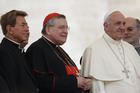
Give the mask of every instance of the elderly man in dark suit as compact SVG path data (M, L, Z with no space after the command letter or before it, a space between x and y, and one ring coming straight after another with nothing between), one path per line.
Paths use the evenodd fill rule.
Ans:
M27 50L26 54L27 60L28 58L28 63L32 63L30 65L35 76L39 84L40 92L41 93L82 93L82 89L84 90L88 90L91 86L91 80L87 79L84 78L79 76L79 71L77 67L73 61L68 55L60 46L61 45L63 45L66 41L68 33L68 27L66 19L64 15L57 13L52 13L48 15L47 15L43 23L42 37L31 45Z
M0 45L0 74L4 80L7 86L8 86L8 91L9 89L10 93L37 93L37 89L35 86L34 79L26 65L25 59L23 54L22 51L21 47L25 46L27 41L28 41L29 33L29 28L27 23L24 17L28 14L27 13L23 11L13 10L1 16L1 20L0 21L3 33L5 36L2 41ZM5 90L6 92L6 89Z

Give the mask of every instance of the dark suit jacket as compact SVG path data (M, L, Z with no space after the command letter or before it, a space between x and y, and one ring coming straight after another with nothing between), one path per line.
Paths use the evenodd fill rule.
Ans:
M140 47L137 47L135 48L138 54L140 55Z
M10 93L36 93L36 88L34 84L34 80L33 77L29 71L29 70L26 65L25 62L25 60L24 55L23 55L18 47L20 46L12 42L5 38L4 38L1 43L0 46L0 75L4 78L6 83L7 83Z
M40 93L81 93L81 89L77 88L77 80L75 76L73 75L67 75L66 69L64 64L55 53L52 48L55 48L55 45L54 45L48 41L47 42L46 41L45 38L42 37L42 38L35 42L27 49L26 56L28 60L28 63L30 63L31 68L34 73L35 76L38 82L40 90ZM48 42L49 42L49 44L47 43ZM50 46L51 44L51 48Z
M0 93L10 93L9 89L7 84L2 76L0 76Z

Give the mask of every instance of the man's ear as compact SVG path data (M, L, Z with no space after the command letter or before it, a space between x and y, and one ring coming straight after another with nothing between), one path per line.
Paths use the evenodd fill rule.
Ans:
M12 34L13 32L12 33L12 29L11 25L7 25L6 27L7 33L8 33Z
M103 26L104 24L104 30L107 31L108 27L108 23L106 22L104 22Z
M106 29L108 26L107 22L103 22L105 23L103 24Z
M45 30L46 32L46 34L50 34L50 29L47 25Z

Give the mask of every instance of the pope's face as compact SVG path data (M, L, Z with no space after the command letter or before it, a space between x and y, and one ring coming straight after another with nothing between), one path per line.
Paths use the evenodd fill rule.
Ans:
M119 40L122 39L122 38L124 34L125 29L124 24L125 26L125 20L124 22L125 17L119 12L115 12L113 13L109 16L109 20L108 23L105 23L104 26L106 30L106 32L109 36L115 40Z

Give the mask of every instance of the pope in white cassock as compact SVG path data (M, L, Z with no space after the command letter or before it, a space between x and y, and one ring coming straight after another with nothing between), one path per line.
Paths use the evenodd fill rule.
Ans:
M115 11L113 12L112 12L105 17L104 26L105 33L102 38L101 38L88 47L84 52L82 59L82 74L84 77L88 77L89 76L93 79L92 84L92 88L90 92L95 93L140 93L140 58L133 46L124 41L122 41L122 36L123 38L125 27L124 29L125 24L124 20L125 18L121 12L119 11Z

